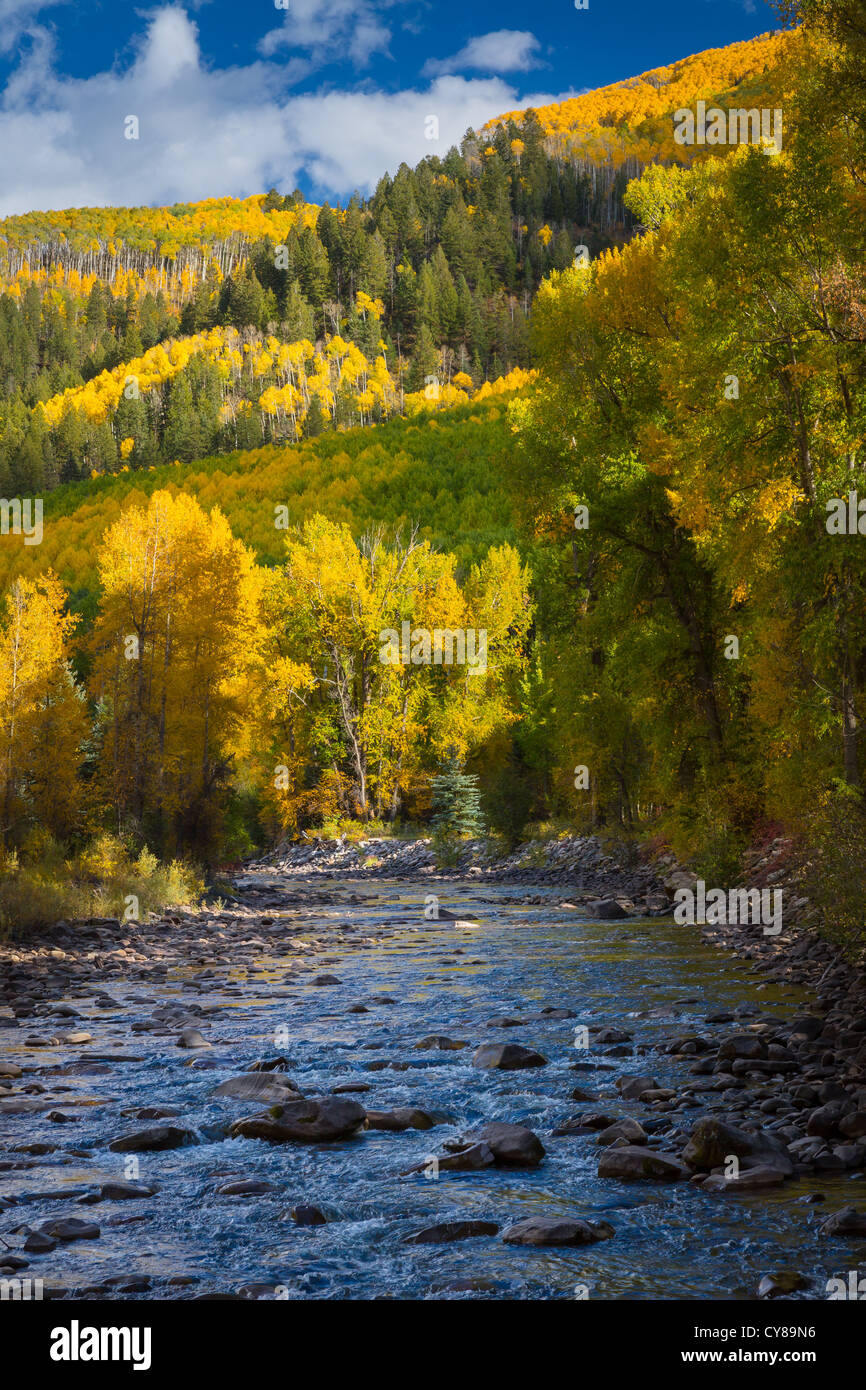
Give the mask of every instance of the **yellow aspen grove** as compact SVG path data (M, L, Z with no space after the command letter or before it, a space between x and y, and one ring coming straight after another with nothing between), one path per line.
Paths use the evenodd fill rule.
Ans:
M100 559L101 603L93 634L94 666L90 689L100 703L102 782L119 827L131 826L160 845L191 844L206 852L216 833L234 758L241 749L244 711L260 648L259 605L262 580L251 553L233 534L219 509L206 513L193 498L163 490L155 492L146 507L130 507L106 533Z
M19 842L32 825L39 824L54 832L74 827L80 801L76 780L86 729L85 717L69 671L69 640L78 620L65 612L66 592L50 571L36 580L17 578L7 593L0 618L0 845Z

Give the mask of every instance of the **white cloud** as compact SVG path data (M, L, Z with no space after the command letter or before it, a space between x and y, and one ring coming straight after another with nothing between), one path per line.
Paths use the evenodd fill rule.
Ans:
M290 88L310 71L306 58L292 57L283 63L256 61L246 66L212 71L201 61L196 26L179 6L168 6L150 17L131 66L75 80L55 72L49 37L44 33L8 83L0 108L0 215L30 210L79 206L156 204L262 191L272 185L287 191L312 179L331 195L370 190L384 172L446 150L471 126L478 127L502 111L557 99L544 94L521 100L501 78L440 77L422 89L387 93L367 89L293 94ZM139 117L140 139L124 139L124 121L129 114ZM431 114L439 118L440 140L425 139L425 120Z
M346 53L358 67L365 66L375 53L387 53L391 32L380 20L371 0L290 0L281 26L269 32L259 44L259 51L267 58L285 48L306 50L310 58L317 66L327 62L342 61ZM402 0L378 0L378 8L388 8Z
M471 38L461 50L449 58L438 60L430 59L423 69L424 75L435 76L441 74L472 70L501 74L528 70L540 65L537 56L539 41L531 32L504 29Z
M9 52L24 33L32 32L37 13L55 5L67 3L67 0L0 0L0 52Z
M199 52L196 29L182 10L170 7L157 12L152 21L140 49L133 75L148 89L157 90L173 86L180 75L186 71L191 74L199 67Z

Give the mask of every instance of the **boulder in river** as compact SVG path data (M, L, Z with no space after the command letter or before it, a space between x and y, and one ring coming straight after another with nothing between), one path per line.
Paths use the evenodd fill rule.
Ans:
M447 1243L465 1239L496 1235L499 1230L499 1225L491 1221L477 1220L460 1220L438 1223L403 1238L403 1244L430 1244Z
M866 1110L861 1109L850 1113L842 1118L838 1126L840 1133L850 1139L859 1139L866 1138Z
M547 1059L534 1050L518 1044L506 1043L481 1044L473 1056L472 1065L479 1068L509 1070L541 1067L547 1065Z
M772 1299L778 1297L785 1297L793 1293L810 1288L810 1281L797 1271L784 1270L763 1277L758 1286L758 1297L762 1299Z
M702 1191L745 1192L779 1186L785 1182L787 1175L782 1169L764 1164L749 1168L741 1168L736 1177L722 1172L711 1173L701 1184Z
M659 1090L659 1083L654 1078L644 1075L623 1075L617 1079L616 1086L623 1099L632 1100L640 1100L646 1092Z
M629 1117L624 1117L601 1131L598 1135L596 1141L597 1145L605 1147L622 1142L628 1145L643 1145L647 1143L648 1135L639 1122Z
M623 920L629 918L632 914L615 899L608 899L587 903L587 911L598 920L606 921Z
M109 1143L108 1147L113 1152L160 1151L174 1149L199 1143L195 1133L189 1129L172 1126L156 1126L145 1130L119 1137Z
M253 1196L262 1195L277 1190L276 1184L266 1180L252 1179L238 1179L219 1186L216 1190L219 1195L238 1196Z
M859 1211L851 1205L841 1209L828 1218L820 1227L820 1234L824 1235L847 1236L854 1236L859 1237L866 1236L866 1212Z
M505 1243L518 1245L541 1246L576 1246L594 1243L612 1237L615 1233L614 1228L607 1222L593 1222L560 1217L536 1216L519 1221L504 1232L502 1238Z
M443 1035L428 1035L415 1044L415 1049L432 1049L448 1051L460 1050L469 1046L467 1040L453 1039Z
M767 1046L763 1040L754 1034L735 1034L724 1040L720 1045L718 1051L719 1060L745 1059L750 1060L762 1060L767 1058Z
M230 1137L261 1138L271 1143L292 1142L324 1142L344 1139L356 1133L364 1123L366 1116L364 1108L355 1101L342 1097L329 1096L319 1098L299 1099L272 1106L268 1111L236 1121L230 1128Z
M327 1218L318 1206L306 1204L300 1204L291 1209L291 1217L296 1225L308 1227L321 1225L327 1223Z
M453 1140L444 1144L444 1151L434 1155L430 1155L422 1162L405 1171L407 1175L422 1171L431 1176L444 1172L479 1171L495 1165L495 1157L489 1145L481 1140L477 1142Z
M850 1106L841 1100L833 1100L811 1112L806 1125L806 1135L811 1136L818 1136L824 1138L830 1138L836 1136L840 1131L842 1122L850 1111Z
M215 1087L212 1093L215 1096L247 1101L255 1100L264 1103L274 1103L300 1098L298 1087L281 1072L248 1072L229 1078Z
M418 1130L427 1130L434 1126L435 1121L426 1111L413 1107L398 1107L388 1111L370 1110L366 1111L366 1127L369 1129L400 1132L411 1129Z
M497 1165L508 1167L538 1167L545 1155L544 1146L536 1134L527 1127L503 1122L489 1122L464 1137L469 1142L483 1141L491 1150Z
M627 1145L622 1147L612 1146L606 1149L599 1160L598 1177L628 1181L649 1179L663 1181L674 1181L686 1179L691 1176L690 1170L676 1155L657 1152L644 1147Z
M789 1176L793 1171L793 1162L784 1143L774 1136L759 1132L751 1133L707 1116L697 1122L682 1155L683 1160L694 1169L705 1170L724 1167L729 1157L737 1157L743 1166L756 1167L760 1165L774 1167Z
M192 1027L186 1028L181 1032L176 1045L181 1048L188 1049L208 1049L213 1045L204 1038L199 1029Z
M150 1185L136 1182L120 1181L113 1181L102 1185L99 1191L100 1199L113 1201L120 1200L133 1200L145 1198L155 1194L156 1188Z
M61 1218L46 1222L40 1228L40 1232L53 1240L58 1240L65 1243L85 1239L90 1240L100 1238L100 1228L94 1223L75 1218Z

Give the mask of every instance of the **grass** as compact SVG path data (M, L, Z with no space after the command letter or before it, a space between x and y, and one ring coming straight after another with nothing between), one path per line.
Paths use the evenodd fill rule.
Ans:
M61 920L79 920L94 917L113 917L131 921L142 920L147 913L173 906L197 904L205 887L196 868L177 860L164 865L146 848L136 853L120 838L103 833L70 859L52 839L45 838L20 858L16 852L7 852L0 863L0 937L14 937Z

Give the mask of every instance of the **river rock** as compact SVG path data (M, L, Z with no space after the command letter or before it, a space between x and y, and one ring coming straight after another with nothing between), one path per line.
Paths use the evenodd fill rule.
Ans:
M261 1138L271 1143L292 1142L327 1142L346 1138L356 1133L365 1122L366 1112L358 1102L341 1097L328 1097L301 1099L272 1106L269 1111L236 1121L230 1128L230 1137Z
M32 1231L27 1234L23 1247L24 1251L35 1254L50 1253L56 1249L57 1242L42 1231Z
M607 1127L598 1134L596 1144L604 1147L623 1142L628 1145L642 1145L647 1143L648 1137L643 1127L636 1120L626 1117Z
M587 903L587 911L598 920L609 921L622 920L628 918L631 914L615 900L611 899Z
M794 1018L790 1024L792 1038L798 1036L811 1041L819 1037L824 1030L824 1019L811 1015L802 1015Z
M321 1225L327 1223L327 1218L317 1206L300 1204L291 1209L291 1217L296 1225L308 1227Z
M793 1162L784 1143L776 1137L762 1133L750 1133L713 1118L704 1118L695 1125L682 1155L684 1161L693 1168L707 1170L724 1167L727 1159L733 1155L741 1161L741 1165L755 1167L760 1165L774 1167L789 1176L793 1171Z
M821 1235L850 1236L866 1236L866 1212L859 1211L852 1206L847 1206L830 1216L819 1228Z
M141 1183L125 1181L114 1181L102 1185L99 1191L100 1200L132 1200L144 1198L154 1195L156 1191L155 1187Z
M524 1126L503 1122L489 1122L464 1137L469 1142L482 1142L489 1146L498 1165L509 1167L537 1167L542 1161L546 1152L541 1141L535 1133Z
M806 1127L806 1135L827 1138L834 1137L840 1130L842 1121L846 1116L850 1108L845 1102L834 1100L813 1111L809 1116Z
M441 1035L429 1035L419 1041L415 1044L416 1049L433 1049L449 1051L459 1050L470 1046L467 1041L451 1038Z
M628 1043L633 1041L632 1035L626 1031L615 1027L605 1027L599 1031L595 1038L595 1042L605 1044L613 1044Z
M737 1034L726 1039L719 1045L718 1056L720 1060L745 1059L755 1059L762 1060L767 1058L767 1048L765 1043L757 1036L753 1034Z
M199 1029L195 1028L186 1028L182 1032L177 1041L176 1046L187 1049L200 1049L211 1048L213 1045L204 1038Z
M292 1098L300 1098L298 1087L281 1072L247 1072L228 1079L217 1086L212 1092L213 1096L242 1100L254 1100L263 1103L280 1103Z
M770 1299L787 1296L792 1293L804 1290L810 1287L810 1281L797 1271L780 1271L773 1274L764 1276L761 1280L758 1287L758 1297L762 1299Z
M250 1179L240 1179L219 1186L216 1190L219 1195L240 1196L255 1196L278 1190L276 1184L266 1180Z
M436 1155L431 1155L423 1162L406 1171L411 1174L422 1171L435 1173L444 1172L478 1171L495 1165L495 1157L489 1145L482 1141L473 1143L455 1140L446 1142L443 1151Z
M615 1233L614 1228L607 1222L593 1222L560 1217L536 1216L519 1221L504 1232L502 1238L505 1243L518 1245L541 1246L576 1246L594 1243L612 1237Z
M74 1218L61 1218L44 1223L39 1227L40 1232L52 1239L66 1243L78 1240L88 1240L100 1238L100 1228L94 1223Z
M185 1128L170 1126L156 1126L136 1133L120 1136L109 1143L108 1148L113 1152L159 1151L174 1149L199 1143L195 1132Z
M605 1150L599 1161L598 1176L602 1178L612 1178L626 1181L650 1179L665 1181L683 1180L691 1176L689 1168L675 1155L656 1152L643 1147L629 1145L622 1147L613 1146Z
M368 1110L366 1114L366 1125L367 1129L402 1132L410 1129L425 1130L432 1128L435 1122L427 1112L413 1107L398 1107L390 1111Z
M497 1223L481 1220L456 1220L436 1224L404 1237L402 1244L432 1244L445 1243L472 1238L496 1235L500 1229Z
M780 1168L762 1164L751 1168L741 1168L737 1177L727 1175L723 1172L710 1174L701 1184L702 1191L744 1192L779 1186L786 1181L787 1174Z
M518 1044L506 1043L481 1044L473 1056L472 1065L479 1068L509 1070L542 1067L547 1065L547 1059L534 1050Z
M654 1078L644 1075L626 1075L618 1077L615 1084L623 1099L634 1100L640 1100L645 1093L659 1089L659 1083Z
M847 1138L856 1140L866 1137L866 1110L859 1110L845 1115L839 1122L839 1131Z

